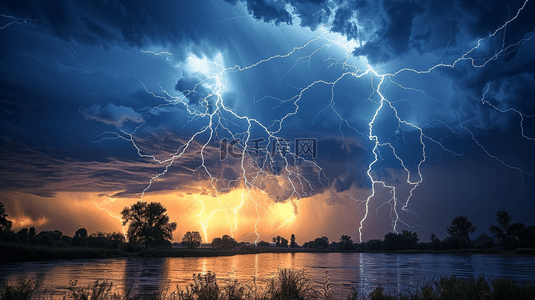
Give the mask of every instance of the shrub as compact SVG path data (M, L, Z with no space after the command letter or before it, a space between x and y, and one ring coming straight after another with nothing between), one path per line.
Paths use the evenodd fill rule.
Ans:
M382 241L380 240L371 240L367 242L365 248L366 246L366 250L379 251L382 249Z
M450 243L452 249L469 249L473 248L473 245L470 239L456 236L452 236L445 239L446 241Z
M312 282L306 277L304 270L295 271L288 269L279 269L277 275L269 281L266 287L266 295L268 299L292 300L309 299L315 298L316 294L314 290Z
M146 248L145 247L145 246L141 244L129 243L120 243L118 246L119 249L126 252L131 253L138 252Z
M0 299L7 300L20 300L31 299L37 286L35 282L31 280L24 281L18 286L14 286L6 285L4 289L0 293Z

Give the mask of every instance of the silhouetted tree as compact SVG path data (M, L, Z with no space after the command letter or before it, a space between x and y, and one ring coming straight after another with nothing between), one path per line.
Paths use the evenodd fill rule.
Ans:
M522 223L517 223L511 224L511 218L513 217L504 210L498 211L495 219L498 225L491 225L489 229L496 238L499 244L500 244L507 249L514 249L520 245L520 239L527 227Z
M467 237L454 236L450 236L445 239L450 245L452 249L469 249L473 248L473 242Z
M296 239L295 234L292 234L291 237L290 243L290 247L293 248L297 247Z
M483 249L493 248L494 246L495 239L492 237L487 236L487 234L483 233L480 235L475 239L474 240L474 245L476 248Z
M78 229L75 233L75 237L82 238L86 238L88 235L88 233L86 229L85 228L82 228Z
M498 224L497 226L495 225L491 225L489 229L492 234L494 235L498 242L499 243L503 246L507 245L508 237L508 229L511 223L511 218L512 216L508 214L505 210L501 210L499 211L498 211L495 219Z
M349 235L342 235L340 239L339 239L341 247L344 250L352 250L353 248L353 241Z
M88 234L86 229L85 228L81 228L76 231L72 241L72 246L85 247L87 246L87 238Z
M29 244L33 244L34 243L34 239L36 235L36 231L34 227L30 227L29 230L28 236L28 240Z
M314 248L319 249L327 249L329 245L328 240L329 239L323 238L316 238L314 241Z
M403 229L402 234L405 236L414 240L416 244L418 243L419 239L417 233L415 232L404 230Z
M182 244L187 247L191 249L193 249L201 245L202 239L200 233L197 231L193 231L191 232L187 232L182 238Z
M529 227L525 227L520 236L520 247L524 247L535 248L535 226L527 226Z
M381 240L373 239L375 240L370 240L367 242L366 242L364 247L366 250L379 251L383 248L382 247L383 242Z
M111 233L108 233L106 237L111 243L113 248L114 249L118 248L120 244L125 243L126 241L124 234L119 232L115 232Z
M35 236L34 240L35 244L40 245L52 247L55 247L61 236L53 231L43 231L41 232Z
M458 216L452 220L451 225L447 229L448 234L453 237L469 238L469 234L473 233L476 229L476 227L464 216Z
M218 237L213 239L211 243L212 247L215 248L230 249L234 248L238 246L238 242L232 237L228 235L224 235L220 238Z
M342 235L340 239L339 238L340 244L343 244L344 241L352 241L351 237L348 235Z
M435 233L432 233L430 239L429 245L429 249L434 250L439 250L441 247L441 240L436 237Z
M12 226L12 222L8 220L7 219L8 214L6 213L4 208L4 204L0 202L0 235L11 231Z
M88 238L87 239L87 246L94 248L100 248L109 249L113 248L112 242L107 239L107 234L102 232L96 232L91 234L90 234Z
M24 243L28 243L29 239L28 228L21 228L17 233L17 234L19 238L20 242Z
M29 232L29 241L31 242L34 237L35 237L36 233L36 231L34 227L30 227Z
M283 237L282 238L281 236L280 247L287 248L288 246L288 240Z
M387 251L394 250L403 250L416 249L417 245L416 241L414 240L412 236L408 236L403 234L398 234L391 232L385 235L384 241L382 245L382 249Z
M139 201L129 207L125 207L121 213L123 220L123 226L128 225L128 229L127 234L129 242L138 243L143 243L147 248L152 244L156 245L165 242L171 243L170 242L173 236L173 231L176 230L177 224L176 222L170 222L167 214L167 210L162 204L155 202L148 203L143 201Z
M62 232L58 230L54 230L53 233L56 237L58 239L62 239L60 238L64 235L63 234Z
M270 243L265 241L261 241L257 243L257 246L262 247L269 247L270 245Z
M514 239L515 243L519 241L522 234L526 227L523 223L513 223L509 228L509 233L513 241Z
M278 237L273 237L272 239L273 241L276 245L276 247L280 247L281 243L281 236L276 236Z

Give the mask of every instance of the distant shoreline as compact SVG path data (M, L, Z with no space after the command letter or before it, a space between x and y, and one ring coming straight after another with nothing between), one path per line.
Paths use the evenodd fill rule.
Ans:
M138 252L129 253L122 250L116 249L84 248L52 248L44 246L39 246L11 243L0 243L0 263L52 260L85 259L99 259L129 257L212 257L267 253L384 253L407 254L467 254L471 255L476 254L513 256L535 256L535 249L531 248L520 248L513 251L505 251L498 249L467 249L445 250L408 250L386 251L336 250L321 250L302 248L283 248L267 247L245 248L228 250L206 249L145 249Z

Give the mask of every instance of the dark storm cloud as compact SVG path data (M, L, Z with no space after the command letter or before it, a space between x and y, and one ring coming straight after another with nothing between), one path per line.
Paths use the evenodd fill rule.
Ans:
M310 28L312 30L316 30L318 26L322 24L327 22L329 17L332 13L327 0L292 0L290 2L294 9L293 13L299 17L301 26Z
M448 46L454 49L461 43L474 43L473 39L487 36L512 16L522 5L524 1L518 0L504 5L503 1L458 1L454 2L405 0L401 1L386 0L382 1L323 1L289 0L273 2L259 1L236 0L229 3L245 2L251 14L259 20L281 22L291 24L293 15L288 15L288 10L301 19L300 25L314 30L321 24L329 25L331 31L340 33L346 37L363 43L364 45L355 49L354 55L366 57L372 64L379 64L398 59L414 51L419 53L441 51ZM531 17L535 11L533 5L528 5L521 14L520 21L507 30L507 38L516 39L523 34L533 30L533 21ZM269 9L276 4L278 9ZM463 53L450 53L456 55Z
M183 77L178 80L175 86L175 90L184 94L189 100L189 104L197 104L201 101L213 92L202 84L198 84L206 80L206 76L199 73L191 75L183 74Z
M142 123L143 119L142 115L130 107L119 106L115 106L112 102L103 107L99 104L95 104L89 107L80 110L80 113L84 115L88 119L99 121L106 124L113 125L117 127L122 127L124 122L131 121L137 123Z
M186 42L199 43L213 27L201 21L197 26L191 26L191 22L202 17L210 18L211 12L210 4L197 5L197 1L169 1L159 2L157 6L150 2L138 1L78 1L72 2L58 1L26 1L22 2L9 0L4 2L0 7L4 7L3 12L7 12L20 16L24 16L35 20L39 27L46 29L49 33L67 42L74 41L85 45L109 48L117 45L141 48L145 46L158 45L165 47L171 44L175 45Z
M337 9L334 17L332 31L340 33L345 36L349 39L358 39L358 30L357 25L349 21L353 17L354 11L345 7L341 7Z
M384 18L381 23L386 25L380 29L375 33L376 37L368 42L363 46L354 50L353 54L358 56L363 54L372 63L385 62L394 57L397 57L408 52L411 40L412 28L414 19L421 14L424 10L422 6L412 1L383 1L382 14L377 13L376 16L381 16ZM352 39L356 36L350 32L341 32Z
M362 189L371 187L369 180L366 174L368 167L366 161L370 160L370 154L361 146L354 142L347 140L327 139L318 142L318 163L324 167L324 171L326 176L330 181L337 192L343 192L348 190L352 187L360 188Z
M0 158L0 184L2 191L17 191L45 197L53 197L59 192L85 192L120 191L116 195L132 197L138 195L149 185L150 179L164 171L167 164L161 164L149 158L129 157L123 151L122 155L115 157L109 155L99 161L81 161L62 157L47 148L40 149L35 147L30 148L20 143L5 139L1 145ZM184 153L181 158L181 162L171 166L168 174L159 182L152 185L150 191L165 191L174 190L179 187L187 190L191 183L200 180L207 180L208 175L194 171L201 163L200 158L196 155L200 150L201 145L193 141L190 146L190 151ZM159 157L171 157L176 149L170 150L160 148L158 152ZM138 137L139 149L145 149L145 143L154 142L149 139L144 140ZM206 148L206 153L212 155L216 152ZM177 143L185 143L180 138ZM94 145L89 147L88 151L95 147ZM108 143L105 147L113 147ZM207 159L207 164L212 162ZM172 135L169 139L175 139ZM128 142L122 141L123 145Z
M292 20L291 16L287 10L286 12L284 1L257 0L246 1L242 0L225 0L225 1L235 5L238 1L245 2L248 10L255 18L263 21L268 23L273 21L276 24L283 23L292 24Z

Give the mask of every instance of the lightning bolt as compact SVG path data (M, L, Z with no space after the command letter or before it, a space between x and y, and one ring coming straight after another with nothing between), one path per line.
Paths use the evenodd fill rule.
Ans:
M29 22L27 21L37 21L29 18L23 19L19 19L13 16L2 14L0 14L0 16L6 18L11 19L13 20L1 27L0 26L0 30L4 29L14 24L25 24Z
M121 224L123 235L125 238L126 240L127 238L125 228L122 224L122 220L120 216L116 215L115 215L109 211L109 210L99 206L95 200L93 200L93 202L98 209L107 213L111 217L119 220ZM113 201L117 199L113 198L109 198L109 200L113 202Z
M283 156L267 152L263 159L257 159L251 146L254 128L260 130L266 138L267 147L279 144L285 140L280 136L285 122L300 112L300 103L307 93L319 86L330 88L331 100L313 119L317 126L332 112L339 120L339 134L343 136L343 125L370 142L373 159L368 165L366 175L371 185L369 196L362 200L349 196L357 205L364 204L358 230L358 237L361 242L366 221L369 216L372 202L381 190L389 191L391 197L379 206L390 205L391 231L396 232L401 224L410 228L419 225L412 225L402 220L401 212L417 215L409 207L415 192L424 180L421 168L426 161L426 147L430 144L438 145L445 151L456 156L464 155L443 145L443 138L438 140L426 134L426 128L435 123L442 125L461 141L466 134L487 155L508 168L519 171L523 180L524 176L534 176L521 168L510 164L490 152L463 123L461 114L442 100L430 96L422 90L399 83L397 78L406 74L425 75L440 69L454 69L462 62L468 62L474 68L484 68L491 62L510 53L523 44L531 40L533 36L524 37L506 46L504 38L501 49L483 58L478 58L476 53L483 43L505 33L507 26L516 20L529 2L526 0L516 13L489 35L476 41L474 46L463 53L450 63L444 63L443 54L448 48L452 38L440 56L440 63L421 70L406 67L390 73L382 72L369 65L362 69L350 63L352 49L361 45L353 41L341 41L325 27L319 29L319 35L285 53L273 55L248 65L235 65L228 67L221 61L212 61L192 55L185 61L207 75L191 89L172 95L162 88L157 93L148 89L141 83L146 92L163 102L144 114L150 114L169 106L181 106L190 116L184 127L195 121L204 121L203 126L189 137L185 143L166 158L160 158L141 149L136 140L136 133L145 123L140 124L134 131L104 132L96 142L118 139L128 142L136 149L139 157L149 159L162 166L162 171L154 175L141 193L141 200L155 182L167 173L172 165L184 159L186 151L197 151L201 162L191 173L202 172L208 176L210 193L217 200L219 207L208 212L205 203L195 195L195 200L203 206L198 215L206 242L208 238L209 221L217 211L224 213L231 236L238 227L238 214L249 203L253 205L257 218L252 231L244 237L256 236L255 243L259 241L261 235L258 229L262 213L266 211L256 195L260 194L276 202L278 198L261 188L262 184L273 178L288 194L285 201L296 202L315 193L314 184L296 162L303 160L314 168L317 182L328 188L330 183L321 167L314 161L301 158L292 153ZM269 101L277 104L271 108L289 107L286 114L268 122L239 113L223 98L229 84L228 76L245 72L279 60L295 58L294 62L278 82L283 80L301 62L306 62L310 67L315 56L327 49L336 49L345 53L339 58L328 57L329 68L340 64L344 72L334 80L315 80L301 87L292 87L298 92L285 100L268 94L253 102ZM234 207L221 201L220 196L231 188L231 181L225 188L218 188L219 179L212 172L206 163L210 155L211 143L219 140L222 132L237 141L236 147L240 149L239 176L233 183L238 183L243 190L240 203ZM408 99L388 100L384 93L390 85L419 95L430 101L439 103L454 116L455 125L440 119L433 119L421 124L405 119L398 109L398 103L407 103L421 113L421 109ZM375 107L366 130L360 130L338 110L339 105L359 83L369 77L372 91L367 100ZM378 169L382 154L392 155L401 168L405 184L409 186L408 195L401 200L395 185L379 178ZM415 166L409 166L396 143L409 143L406 136L408 131L416 133L419 157ZM484 98L491 87L488 83L480 101L500 113L515 113L520 117L521 136L530 141L535 141L535 137L526 134L523 125L524 119L534 117L514 108L500 109ZM391 115L397 126L394 134L387 139L378 133L378 118L384 115ZM343 80L353 80L358 81L341 100L335 101L335 87ZM170 52L142 50L145 54L157 56L176 56ZM202 93L202 87L210 91L195 103L191 102L193 97ZM272 232L279 230L296 217L295 214ZM236 132L237 124L245 124L245 130ZM207 136L204 142L200 142L202 136ZM251 160L259 163L250 166ZM200 144L200 151L194 148Z

